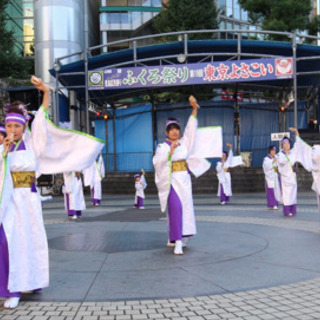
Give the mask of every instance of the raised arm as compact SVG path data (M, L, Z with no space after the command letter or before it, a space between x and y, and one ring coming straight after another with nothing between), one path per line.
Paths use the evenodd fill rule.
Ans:
M47 111L49 109L50 97L49 88L43 83L41 79L34 76L32 76L31 79L31 83L39 90L43 92L43 96L42 105Z

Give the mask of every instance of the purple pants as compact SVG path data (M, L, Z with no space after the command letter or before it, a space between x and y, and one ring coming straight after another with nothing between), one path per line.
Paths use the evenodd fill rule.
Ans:
M71 210L70 207L69 195L68 193L64 194L66 195L66 199L67 209L68 216L75 216L73 215L81 216L82 214L81 210Z
M92 204L96 205L94 204L100 204L100 199L96 199L94 196L94 186L91 191L92 191Z
M170 191L168 198L168 207L169 229L169 238L171 242L177 241L182 239L182 205L180 200L177 194L173 188L172 185Z
M283 213L285 216L289 214L290 213L292 213L294 215L297 213L296 208L296 204L292 205L284 205L283 208Z
M9 261L8 246L6 236L3 227L3 225L1 225L0 230L0 297L21 297L21 293L19 292L9 292L8 289L8 285L9 265Z
M139 208L143 207L144 199L141 197L137 196L137 199L135 204L133 205L137 208Z
M223 186L224 185L220 184L220 202L229 202L230 200L230 196L226 196L224 192Z
M275 197L274 190L274 188L268 188L267 183L266 181L265 184L266 191L267 203L267 207L269 207L273 208L274 206L278 206L278 203Z

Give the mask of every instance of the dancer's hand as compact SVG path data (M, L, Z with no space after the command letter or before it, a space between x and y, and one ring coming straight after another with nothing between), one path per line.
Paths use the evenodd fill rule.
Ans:
M299 136L299 133L297 129L293 127L290 127L289 129L290 131L295 133L296 136Z
M200 107L197 102L196 98L195 97L191 95L189 98L189 102L192 108L192 115L196 117L197 116L197 112Z
M34 76L32 76L30 80L33 85L39 90L43 92L43 96L42 105L44 108L48 110L49 106L50 99L49 88L47 85L45 85L41 79Z
M232 149L232 144L228 143L226 145L231 151Z
M172 155L177 147L178 147L178 142L172 142L171 146L170 147L170 156L172 156Z
M13 143L13 133L9 134L4 140L3 145L4 147L3 152L3 156L6 157L9 152L10 149Z

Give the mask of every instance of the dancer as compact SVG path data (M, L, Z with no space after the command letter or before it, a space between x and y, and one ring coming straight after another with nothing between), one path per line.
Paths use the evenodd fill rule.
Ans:
M105 169L103 159L101 154L101 152L97 161L95 160L93 164L88 168L84 170L83 169L84 185L86 186L90 186L91 193L92 197L92 202L93 206L100 206L102 194L101 182L102 180L105 176Z
M7 136L4 141L4 150L0 155L0 290L0 297L6 297L4 308L14 308L18 306L22 291L34 291L49 286L48 245L43 221L40 197L35 187L35 174L50 174L69 171L76 169L81 170L91 164L103 147L103 141L85 134L58 128L49 120L48 113L50 95L47 86L43 84L42 80L34 77L30 80L37 89L43 91L43 98L42 105L39 109L32 124L31 134L27 128L28 114L23 104L19 102L12 103L6 110L5 125Z
M6 131L4 126L0 126L0 154L3 150L3 144L4 140L7 136Z
M145 178L145 172L142 168L141 170L141 174L136 174L134 175L135 183L135 187L136 191L135 196L134 207L138 209L145 209L144 205L144 201L145 197L144 191L147 186L147 184Z
M268 149L268 156L265 157L263 163L263 169L265 176L265 185L267 201L267 208L273 210L278 210L278 203L281 198L281 193L278 174L277 161L276 154L277 150L276 146L271 145Z
M185 129L183 137L181 139L181 129L179 121L175 118L169 118L166 123L166 134L167 138L164 143L158 145L153 161L155 169L155 182L157 186L162 213L168 209L169 240L168 245L174 244L174 254L179 255L183 254L183 245L182 240L186 240L189 237L196 234L196 227L193 204L192 189L190 171L197 177L207 171L211 165L204 157L210 157L221 156L222 150L222 146L221 127L218 131L214 131L197 130L198 125L197 114L199 106L196 99L191 95L189 101L192 108L192 112ZM204 146L210 142L218 146L217 151L213 152L213 148ZM198 139L195 135L200 131L201 137Z
M226 144L229 149L229 154L228 152L224 151L220 161L217 163L216 168L218 180L218 189L217 196L220 197L220 201L221 205L224 205L230 201L230 197L232 196L232 189L231 178L230 169L232 165L233 158L232 145L228 143Z
M297 179L295 169L295 164L298 160L298 155L296 145L296 143L291 150L290 139L291 138L285 137L281 140L281 144L282 150L277 155L278 170L280 174L281 188L281 196L283 203L283 212L284 216L291 217L297 214Z
M295 145L297 150L298 160L303 166L307 170L312 173L313 179L312 190L316 192L317 197L319 216L320 217L320 145L316 145L312 146L312 147L308 144L300 137L299 132L296 128L289 128L289 130L295 133L296 139L296 143ZM320 227L320 219L319 220L319 229Z
M86 210L86 206L83 191L83 186L80 172L76 172L67 172L63 173L64 182L63 193L64 191L65 208L67 212L68 216L71 220L75 220L83 215L81 211Z

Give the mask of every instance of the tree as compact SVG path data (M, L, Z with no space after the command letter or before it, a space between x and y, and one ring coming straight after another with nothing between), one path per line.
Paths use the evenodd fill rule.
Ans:
M319 31L320 31L320 15L316 15L318 16L315 16L311 19L306 28L308 32L308 35L317 36ZM307 43L314 43L315 41L307 38L305 41Z
M217 22L218 11L213 0L170 0L167 5L163 3L163 10L154 20L153 27L157 33L163 33L179 31L209 29L218 29L218 20ZM212 34L207 33L205 34L199 34L189 35L189 39L198 39L213 38Z
M312 9L311 0L241 0L238 1L242 8L248 11L250 22L254 24L260 23L263 30L268 30L284 32L292 32L300 30L305 30L309 21L309 15ZM288 37L269 35L269 39L280 40L288 40Z
M26 61L23 57L17 54L14 49L15 43L15 39L12 31L6 29L6 8L10 0L0 0L0 78L12 77L17 79L26 77L30 68L30 61Z

